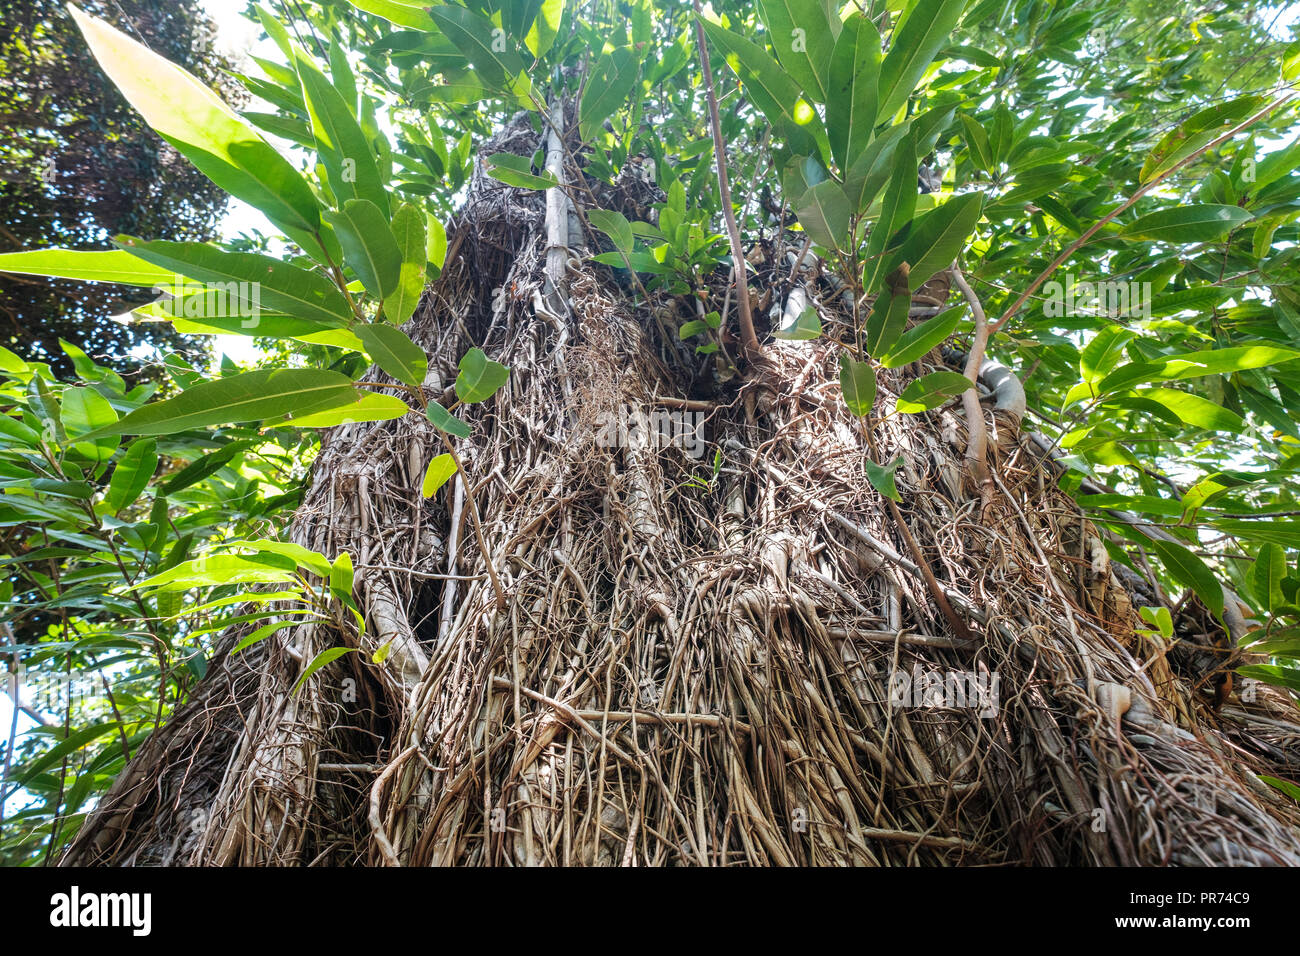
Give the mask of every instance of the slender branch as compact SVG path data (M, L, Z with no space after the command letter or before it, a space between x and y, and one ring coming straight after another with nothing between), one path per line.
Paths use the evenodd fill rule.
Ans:
M991 494L992 482L987 461L987 433L978 390L978 378L985 354L989 335L987 318L981 302L965 278L955 259L951 267L952 279L970 307L974 318L975 330L964 373L972 385L963 394L963 404L967 419L968 434L965 458L966 465L983 499L987 501Z
M989 334L996 334L1005 324L1041 286L1051 274L1103 227L1132 206L1143 196L1173 174L1274 111L1295 99L1295 94L1289 93L1276 100L1235 127L1199 149L1137 190L1130 198L1086 231L1067 247L1018 297L996 322L991 325Z
M747 272L740 232L732 206L725 149L715 88L703 25L702 12L699 0L693 0L696 17L696 40L701 62L711 122L722 209L728 230L732 255L735 263L737 295L741 328L742 350L751 360L760 357L762 350L755 331L748 293Z

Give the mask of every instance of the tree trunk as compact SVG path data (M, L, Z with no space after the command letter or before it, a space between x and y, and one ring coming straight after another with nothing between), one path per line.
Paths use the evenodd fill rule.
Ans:
M327 432L291 536L313 550L351 553L366 626L303 627L229 656L242 631L224 634L204 682L131 762L64 856L67 864L599 864L1300 864L1300 811L1256 775L1296 776L1300 761L1297 713L1285 694L1260 685L1219 702L1209 679L1233 665L1217 627L1191 598L1179 608L1177 647L1141 632L1136 607L1157 601L1141 578L1111 561L1100 532L1057 485L1057 466L1010 415L986 414L994 489L987 506L965 476L966 420L960 401L919 416L884 414L919 367L883 371L873 416L855 419L838 396L835 283L776 239L752 247L753 286L778 314L792 288L820 302L828 336L814 342L768 342L766 364L725 382L675 334L696 309L661 294L640 308L608 270L587 260L560 195L521 191L479 176L452 234L452 257L406 330L432 357L425 395L450 406L458 358L476 344L512 370L495 401L462 409L474 434L456 445L473 487L455 479L431 500L419 494L425 464L444 448L423 417L342 426ZM654 188L630 175L613 191L593 183L599 205L643 218ZM531 155L548 137L515 122L484 149ZM869 481L863 463L899 459L896 512ZM290 693L303 668L321 649L341 644L359 648ZM711 453L696 458L693 434L662 442L664 414L675 424L700 422ZM501 583L503 607L486 572L490 561ZM710 291L723 302L726 275Z

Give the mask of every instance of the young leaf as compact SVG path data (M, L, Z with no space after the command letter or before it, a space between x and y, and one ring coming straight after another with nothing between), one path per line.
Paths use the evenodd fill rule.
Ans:
M365 346L367 354L388 374L409 385L417 386L422 384L428 371L428 358L424 350L410 340L408 336L395 326L377 323L357 326L355 331Z
M458 399L467 404L482 402L493 396L507 381L510 371L503 365L487 358L482 350L476 347L470 349L461 360L459 364L459 372L455 382L455 389Z
M898 412L911 414L919 413L939 406L973 386L965 376L955 372L942 371L929 374L913 381L904 390L895 405Z
M292 689L291 695L296 695L303 685L314 673L345 654L353 652L355 648L336 647L327 649L318 654L304 670Z
M356 401L320 412L291 418L285 424L298 427L324 428L359 422L388 420L403 417L411 408L399 397L370 392L363 395Z
M52 248L12 253L0 254L0 272L73 279L85 281L102 281L142 287L172 287L178 278L175 272L146 262L124 250L87 251Z
M329 569L329 582L332 595L340 599L351 598L353 590L354 578L354 567L349 554L345 551L339 554Z
M901 496L897 490L895 480L896 471L903 462L903 458L900 454L890 464L883 466L877 464L869 458L864 458L864 466L869 480L875 489L884 496L898 502L902 501Z
M449 453L443 453L432 459L427 468L422 484L421 493L424 498L432 497L457 471L454 459Z
M852 414L862 417L870 412L874 404L877 387L874 370L869 362L859 361L850 357L846 352L840 355L840 384L845 401Z
M426 215L424 211L409 203L403 203L397 210L392 222L392 231L396 238L402 258L397 288L383 303L384 319L395 325L400 325L407 321L413 313L423 293L425 282L428 251L425 231Z

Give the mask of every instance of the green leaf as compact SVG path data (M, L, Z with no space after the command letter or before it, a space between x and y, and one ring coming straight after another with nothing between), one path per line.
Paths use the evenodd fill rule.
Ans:
M124 590L181 591L199 587L222 586L232 584L282 584L294 582L296 565L293 560L281 555L272 553L252 556L224 554L208 554L179 564L132 585Z
M388 374L409 385L420 386L428 372L428 358L424 350L410 340L408 336L394 325L378 324L358 325L355 330L365 346L367 354Z
M899 338L896 344L889 349L880 358L881 364L887 368L897 368L919 359L950 337L960 322L964 307L958 306L947 310L934 318L918 324Z
M639 64L631 49L619 47L607 52L601 52L590 70L590 76L584 91L579 110L579 125L581 138L587 142L592 139L605 120L622 106L632 91L637 78Z
M898 292L887 287L876 299L864 327L863 346L869 355L878 356L889 350L898 340L906 326L911 302L910 296L905 290Z
M118 416L110 403L95 389L87 387L64 388L61 394L61 421L70 439L74 440L74 447L78 452L98 461L107 461L116 449L119 441L115 438L103 438L117 421ZM95 435L98 440L75 441L89 434Z
M320 226L319 209L310 187L296 168L270 146L226 104L196 78L105 23L70 5L70 10L102 68L134 108L157 133L225 191L262 211L270 220L306 247L306 236Z
M427 236L426 256L428 262L441 269L445 263L447 248L447 238L445 229L441 221L431 214L426 214Z
M890 127L871 140L854 161L844 176L844 188L852 211L857 214L865 212L885 185L896 172L893 160L896 152L905 135L913 126L909 124Z
M1181 545L1161 539L1151 539L1150 546L1159 556L1171 576L1179 583L1192 589L1217 618L1222 618L1224 607L1224 596L1223 589L1213 572L1199 557Z
M201 481L225 467L237 456L243 453L257 443L251 440L242 440L228 443L214 452L202 455L172 476L160 487L159 494L168 496L172 495Z
M918 191L916 148L916 136L914 128L910 128L890 157L892 172L882 200L879 215L869 234L864 253L865 262L862 288L868 292L878 291L880 280L890 271L886 267L889 256L887 242L913 217Z
M533 16L525 38L525 46L534 56L540 58L550 50L557 36L564 11L564 0L532 0L529 7L536 7L537 13Z
M856 360L843 352L840 357L840 383L846 404L851 412L860 417L866 416L874 405L877 387L874 371L870 363Z
M808 156L815 152L827 162L829 158L829 147L824 127L815 109L804 99L799 85L762 49L748 40L706 19L701 19L708 38L727 58L728 63L743 82L748 95L773 125L787 139L792 152Z
M396 0L349 0L354 7L381 17L395 24L423 31L434 31L435 25L425 5L400 2Z
M263 625L244 637L231 649L230 654L232 656L257 643L286 628L295 628L305 622L289 620L276 620Z
M1141 619L1152 626L1162 637L1169 638L1173 636L1174 630L1171 611L1163 605L1158 607L1142 607L1139 611Z
M402 256L398 285L395 291L384 300L383 311L386 321L400 326L410 318L419 302L424 290L428 252L426 236L426 213L411 203L403 203L398 208L393 218L392 229Z
M829 96L825 101L827 130L832 154L842 171L849 169L871 142L878 104L877 82L881 66L881 39L874 25L859 13L844 22L839 38L835 42L829 68Z
M1090 384L1098 382L1108 374L1123 355L1123 347L1135 337L1135 332L1113 325L1109 325L1102 328L1081 351L1079 367L1084 382Z
M837 250L844 247L848 239L850 212L848 201L842 187L833 180L824 180L806 191L795 203L795 209L804 230L814 241L826 249Z
M354 570L352 561L348 552L341 552L329 569L329 581L331 593L336 598L351 598L354 584Z
M339 327L351 321L351 311L345 298L334 283L317 273L304 270L272 257L251 253L231 253L203 243L156 241L144 242L124 237L118 240L132 255L213 287L224 294L226 301L241 303L236 311L254 313L247 305L283 313L327 327ZM241 316L240 322L256 323L258 316ZM248 324L246 329L255 330L257 324Z
M601 209L592 209L587 211L586 215L591 224L609 236L619 250L629 254L632 250L634 243L634 236L631 225L626 218L616 211Z
M518 39L485 17L466 8L449 5L440 5L429 8L429 13L443 33L461 52L471 64L479 77L497 89L511 92L524 105L528 105L526 95L530 87L527 76L523 75L524 63L518 49Z
M837 33L841 28L840 22L821 0L760 0L759 7L769 42L772 46L781 65L802 88L818 102L828 103L827 67L835 47Z
M400 418L411 409L402 398L371 392L361 395L356 401L320 412L291 418L285 424L298 427L324 428L359 422L388 420Z
M265 420L292 413L305 414L356 401L358 394L347 377L333 371L313 369L270 369L244 373L195 385L173 398L143 406L111 425L92 432L87 438L111 434L166 435L206 426Z
M497 153L487 158L487 171L489 176L514 187L538 190L543 190L558 186L558 181L546 170L540 175L532 172L531 158L508 153Z
M1201 149L1255 112L1267 102L1266 97L1246 96L1199 111L1163 137L1147 158L1140 173L1139 181L1145 184Z
M818 338L822 333L822 325L816 308L808 306L803 311L791 324L773 332L774 338L785 340L809 340ZM683 338L685 334L683 326Z
M896 406L898 412L912 414L922 412L939 406L973 386L969 379L957 372L942 371L931 373L913 381L907 386L899 397Z
M377 299L384 300L397 290L401 276L403 257L386 215L374 203L364 199L351 199L345 203L342 211L326 214L342 246L345 260L361 280L367 291Z
M1125 364L1106 376L1096 387L1097 394L1104 394L1145 382L1177 380L1213 375L1226 374L1290 362L1300 357L1300 352L1271 345L1256 345L1178 353L1145 362Z
M1300 801L1300 786L1282 779L1266 775L1259 775L1260 780L1277 789L1294 800ZM1293 78L1300 66L1293 66L1291 71ZM1295 60L1300 64L1300 49ZM1295 44L1292 48L1299 48L1300 44Z
M316 656L305 669L292 689L291 694L296 694L310 677L322 668L346 654L353 652L356 648L335 647L323 651Z
M471 433L470 426L460 419L455 417L439 403L431 401L426 409L426 416L433 425L442 431L460 438L468 438Z
M12 253L0 254L0 272L63 278L87 281L103 281L143 287L171 287L176 283L176 272L150 264L124 250L86 251L52 248Z
M879 79L880 103L878 114L882 119L890 117L902 107L941 49L949 43L967 0L917 0L905 14L905 19L896 28L891 36L889 50L881 66Z
M1217 404L1192 393L1166 388L1143 389L1133 393L1138 402L1153 402L1167 409L1183 422L1194 427L1239 433L1245 430L1245 422L1239 415ZM1114 399L1104 403L1110 405L1124 405L1125 399Z
M476 347L469 350L459 363L459 372L455 382L455 390L458 398L464 403L471 404L485 401L493 396L508 380L509 372L506 366L488 359L482 350Z
M960 113L959 118L965 130L965 137L972 160L977 169L992 172L995 166L992 150L987 133L975 119L966 113Z
M156 451L156 440L152 438L141 438L132 443L114 468L106 498L106 502L115 515L138 499L154 475L159 460Z
M1187 244L1219 240L1252 218L1253 214L1237 206L1222 204L1190 204L1157 211L1143 216L1121 228L1118 234L1121 238L1133 240L1151 240L1179 244Z
M67 756L80 750L89 744L112 733L117 733L121 726L117 720L94 724L74 731L34 761L14 774L13 782L23 787L48 769L57 765Z
M325 168L328 182L337 202L342 205L351 200L369 200L386 218L389 213L389 201L382 177L372 151L371 142L355 119L352 109L341 94L317 68L306 54L299 50L296 57L296 65L305 104L309 113L318 155Z
M981 215L983 197L981 193L967 193L953 198L915 220L908 234L890 260L891 269L904 262L909 264L909 288L914 291L940 271L948 267L963 249Z
M884 496L898 502L902 501L901 496L897 490L895 480L896 471L903 462L904 458L900 454L890 464L883 466L877 464L868 458L864 459L864 466L868 478L874 488Z
M453 455L444 452L432 459L427 468L422 484L421 493L424 498L432 497L457 471Z
M1255 594L1260 603L1265 609L1272 611L1286 602L1282 587L1282 581L1287 575L1287 566L1285 550L1281 545L1269 541L1261 547L1253 569L1253 581Z

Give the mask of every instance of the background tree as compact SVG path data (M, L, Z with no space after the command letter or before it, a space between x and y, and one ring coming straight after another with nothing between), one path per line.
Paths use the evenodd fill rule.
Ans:
M180 275L191 284L179 306L140 310L194 333L236 332L284 342L260 369L172 370L179 393L157 400L86 365L76 386L3 352L11 606L57 613L14 651L51 671L93 668L133 640L115 667L153 670L156 708L119 714L106 694L90 724L68 712L5 775L31 796L12 831L22 850L77 863L861 863L1300 863L1295 437L1297 151L1295 43L1259 28L1263 8L1176 10L1155 18L1147 4L935 0L838 6L813 0L728 4L724 15L685 4L355 0L255 12L282 55L245 82L275 109L238 116L124 35L79 17L100 65L153 126L230 193L254 204L294 243L282 257L121 235L113 252L0 255L5 271L153 284ZM315 452L292 523L280 524L250 460ZM189 506L181 479L148 477L167 458L240 489L237 498ZM1116 79L1088 67L1101 23L1123 44ZM232 541L218 522L248 497L267 519ZM255 326L242 321L253 282L262 306Z
M211 238L226 207L226 194L153 133L112 84L103 84L64 4L58 0L12 0L0 12L0 251L50 246L83 249L107 249L118 233L144 234L178 240ZM26 358L53 362L62 374L71 371L58 339L70 341L124 371L139 372L139 363L127 354L137 345L175 346L183 340L169 325L126 326L109 319L152 297L122 287L66 281L49 283L0 274L0 338ZM237 104L244 94L213 49L213 26L196 0L113 0L85 4L87 9L187 69Z

